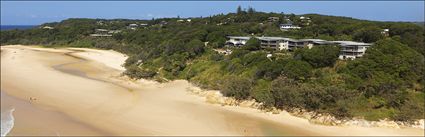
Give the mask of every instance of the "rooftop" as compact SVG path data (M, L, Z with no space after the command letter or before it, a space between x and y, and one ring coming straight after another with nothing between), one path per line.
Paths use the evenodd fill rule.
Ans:
M342 46L348 46L352 45L363 46L369 46L373 44L360 42L348 41L331 41L331 42L339 44Z
M110 30L104 29L96 29L96 31L98 31L105 32Z
M317 39L301 39L298 41L305 41L318 42L323 42L327 40Z
M281 37L255 37L259 39L259 40L274 41L280 40L293 41L297 41L297 40L289 38Z
M252 37L246 36L227 36L227 38L237 39L241 39L248 40Z

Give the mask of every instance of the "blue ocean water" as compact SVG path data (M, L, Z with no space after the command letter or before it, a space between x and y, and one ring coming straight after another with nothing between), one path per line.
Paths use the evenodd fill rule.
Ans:
M17 29L21 30L30 29L36 27L36 25L0 25L0 29L1 31L6 30L10 30Z

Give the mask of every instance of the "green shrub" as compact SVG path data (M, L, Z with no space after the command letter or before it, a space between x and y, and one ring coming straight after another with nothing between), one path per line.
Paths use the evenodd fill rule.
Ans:
M222 93L226 96L234 97L239 100L243 99L247 99L249 96L252 88L252 84L250 80L243 78L242 78L235 76L230 76L226 78L222 88Z
M261 102L267 107L270 107L274 105L275 103L275 99L274 101L273 95L271 92L271 82L261 79L259 80L258 80L252 90L251 95L256 101Z
M143 78L150 78L154 77L157 73L156 71L146 69L142 69L137 66L133 65L128 67L127 67L126 71L123 73L132 78L138 79Z
M307 63L307 62L296 60L290 60L284 67L283 73L288 77L291 78L298 80L304 80L310 77L311 73L311 72L313 69L310 64Z

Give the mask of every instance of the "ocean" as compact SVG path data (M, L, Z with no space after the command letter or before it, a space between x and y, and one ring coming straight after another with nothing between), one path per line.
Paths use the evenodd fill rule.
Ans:
M36 25L0 25L0 30L2 31L7 30L11 30L16 29L21 30L30 29L36 27Z
M0 91L1 97L1 115L0 124L1 124L0 128L1 133L0 136L3 137L7 135L13 128L14 127L15 119L13 115L13 113L15 110L14 106L7 105L7 102L5 105L6 97L7 95L2 91Z
M14 121L13 112L16 110L13 108L6 110L3 112L1 112L1 137L3 137L7 135L12 129L14 125Z

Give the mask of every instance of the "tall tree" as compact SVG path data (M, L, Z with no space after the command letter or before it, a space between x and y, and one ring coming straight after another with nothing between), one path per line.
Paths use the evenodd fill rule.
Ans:
M248 10L248 14L254 14L255 13L255 9L251 7L249 7Z
M237 7L237 12L235 13L239 14L242 14L243 11L240 5Z

